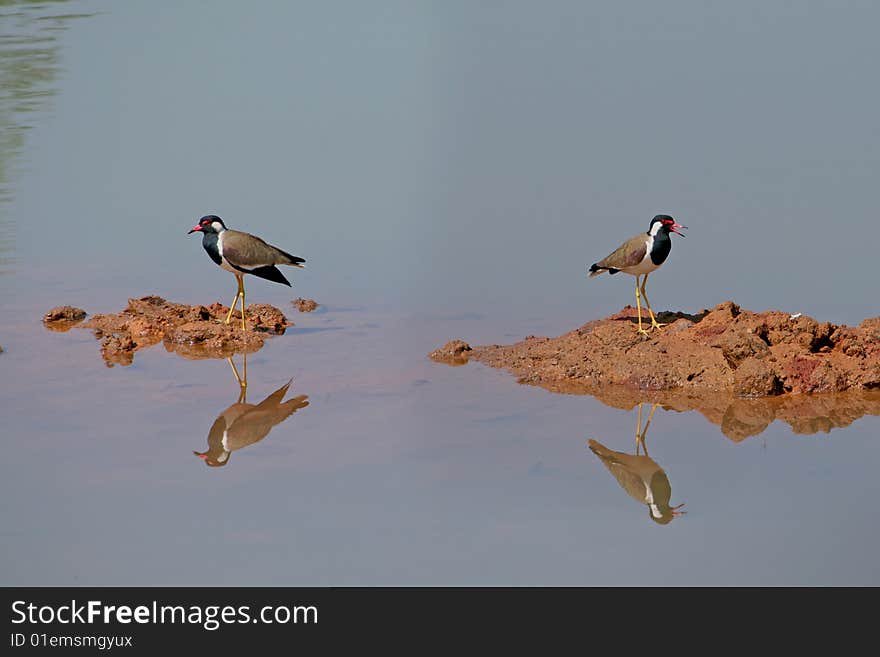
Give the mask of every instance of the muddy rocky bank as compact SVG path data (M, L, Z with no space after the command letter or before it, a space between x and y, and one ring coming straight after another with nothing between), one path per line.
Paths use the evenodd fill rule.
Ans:
M127 306L118 313L94 315L85 322L85 311L67 306L52 309L43 318L44 325L51 330L68 330L73 327L90 329L101 342L101 353L107 365L131 365L136 351L162 342L167 350L189 358L209 358L226 357L236 353L259 351L267 337L284 333L287 328L293 325L278 308L267 304L251 304L247 306L247 331L242 331L239 310L233 313L234 320L228 325L223 322L230 308L219 303L193 306L171 302L155 295L129 299Z
M430 354L431 359L457 365L472 359L490 366L510 370L521 382L549 387L580 387L586 390L612 385L639 391L684 391L729 393L739 397L766 397L794 393L807 393L880 390L880 317L865 320L855 327L816 321L810 317L773 311L759 313L747 311L729 301L694 315L661 312L658 320L669 324L646 337L636 332L636 309L629 306L613 316L591 322L556 338L530 336L514 345L471 346L459 339Z

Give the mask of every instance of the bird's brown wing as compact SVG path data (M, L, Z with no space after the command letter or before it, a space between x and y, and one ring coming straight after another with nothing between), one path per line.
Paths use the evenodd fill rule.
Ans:
M661 468L651 477L650 485L655 503L661 507L669 507L671 498L671 485L665 472Z
M209 431L208 437L207 439L209 450L215 450L219 448L222 452L222 438L227 426L226 420L222 414L216 418Z
M604 465L630 497L642 503L646 502L646 482L640 471L644 469L646 460L655 465L648 457L631 455L611 450L594 440L590 440L589 447L600 459Z
M239 417L229 429L227 442L231 450L240 449L263 439L271 430L275 426L285 420L296 411L309 405L308 397L304 395L297 396L285 402L280 402L290 385L290 381Z
M278 389L269 395L262 401L256 405L256 408L263 410L277 407L282 401L292 383L292 378Z
M250 268L277 264L278 260L275 249L258 237L238 231L228 230L223 233L222 242L223 256L230 262L241 267Z
M259 237L236 230L228 230L223 232L222 245L223 256L236 266L248 269L281 264L301 267L304 259L292 255L267 243Z
M631 238L602 260L596 263L596 267L621 270L638 265L645 257L647 250L646 235L642 233Z

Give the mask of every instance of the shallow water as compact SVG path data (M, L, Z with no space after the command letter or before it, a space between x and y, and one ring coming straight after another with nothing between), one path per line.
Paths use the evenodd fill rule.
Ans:
M570 4L510 4L503 15L465 3L286 6L259 15L240 3L214 3L212 12L140 4L72 1L4 4L0 9L4 54L23 47L23 63L0 68L3 141L0 207L0 376L3 584L357 585L382 584L877 584L874 496L880 456L876 402L806 401L795 429L750 402L679 413L668 403L655 409L644 442L684 514L663 525L625 491L586 443L590 438L617 452L635 453L640 400L642 426L652 410L651 399L604 400L519 385L511 375L476 364L453 368L429 362L425 354L453 337L480 344L561 333L630 302L632 279L585 280L585 267L666 210L691 227L651 282L655 306L696 310L729 298L757 311L771 306L848 324L877 313L870 240L854 239L872 229L875 200L865 184L879 173L876 90L860 87L879 49L869 33L871 14L745 5L724 20L674 5L659 16ZM39 319L52 306L67 302L93 313L121 310L128 297L156 294L185 303L230 302L235 280L212 265L188 230L207 211L308 259L308 270L292 272L293 288L248 280L248 300L282 307L297 325L247 358L246 402L257 404L292 379L286 400L306 394L309 403L285 419L262 419L265 437L230 454L221 467L206 467L212 427L243 392L227 360L184 360L159 345L137 353L131 367L106 367L90 331L48 332ZM315 314L298 314L288 302L300 295L324 304ZM813 94L817 70L828 74L825 94ZM825 266L829 253L847 253L846 266ZM828 29L848 35L828 46Z

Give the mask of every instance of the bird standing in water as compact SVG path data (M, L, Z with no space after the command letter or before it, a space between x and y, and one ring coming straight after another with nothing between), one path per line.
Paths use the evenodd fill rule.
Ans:
M673 232L684 237L678 229L687 228L679 224L669 215L657 215L652 219L647 232L632 237L604 259L592 265L589 269L590 278L607 271L610 275L621 271L636 276L635 292L638 316L638 332L647 336L647 330L643 329L640 298L644 298L651 320L652 329L658 329L665 325L657 321L646 295L645 286L649 274L659 268L666 261L671 249L671 239L668 233ZM639 276L643 276L640 288Z
M243 276L249 274L291 287L290 283L275 265L286 265L303 268L304 259L290 254L267 243L259 237L244 232L227 229L222 219L215 215L206 215L187 233L199 232L203 234L202 246L215 263L236 276L238 288L225 320L226 325L230 322L238 299L241 299L242 330L246 330L245 317L245 294Z

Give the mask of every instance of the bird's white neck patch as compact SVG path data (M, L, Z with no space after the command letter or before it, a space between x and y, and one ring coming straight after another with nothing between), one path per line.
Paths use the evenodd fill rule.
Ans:
M652 224L650 228L649 233L652 237L656 236L660 229L662 228L663 224L661 221L658 221Z
M214 230L218 233L220 233L226 230L226 228L220 222L214 221L211 225Z

